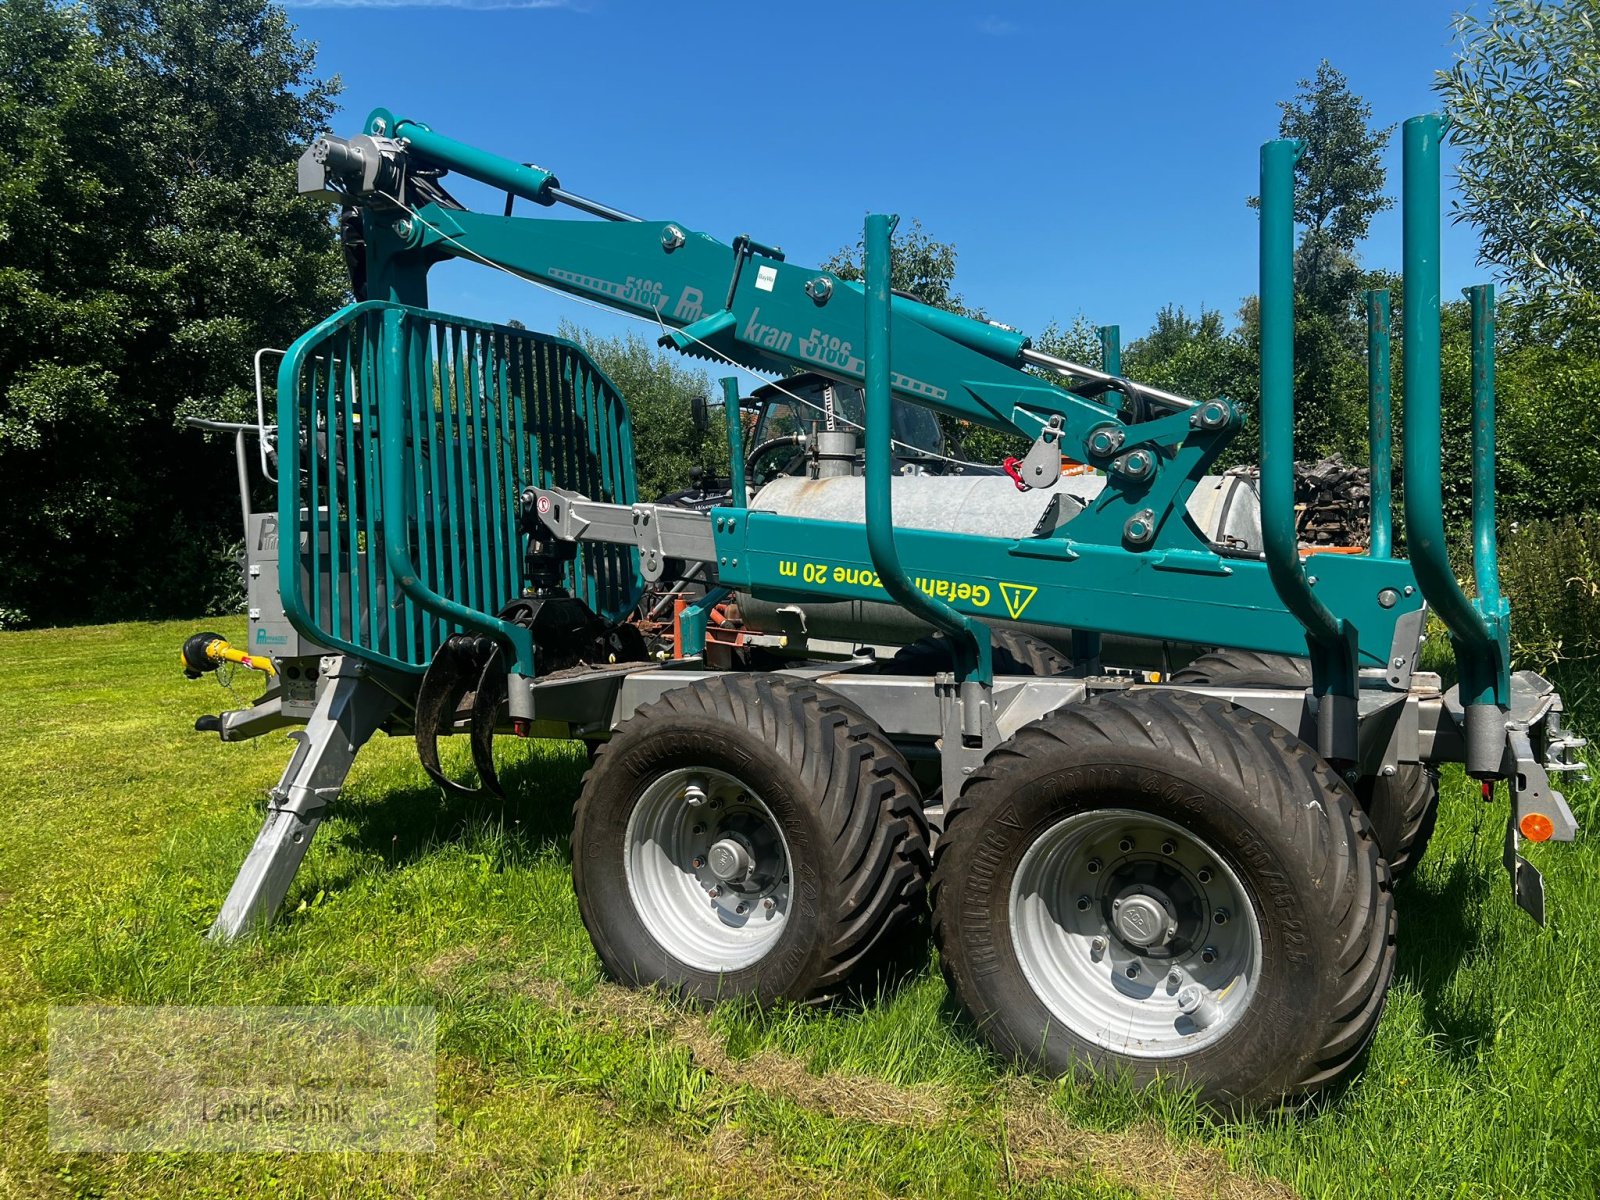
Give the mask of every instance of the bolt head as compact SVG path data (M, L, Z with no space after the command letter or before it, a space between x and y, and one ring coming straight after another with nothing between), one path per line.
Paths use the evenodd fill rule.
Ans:
M742 915L748 912L748 905L742 902L736 905L736 914Z
M1137 978L1140 973L1141 968L1140 964L1136 961L1128 964L1125 970L1125 974L1129 979Z
M1166 981L1169 986L1176 987L1182 982L1182 973L1176 969L1172 969L1167 976Z
M1097 936L1090 942L1090 952L1093 959L1097 960L1104 956L1108 948L1108 940L1103 936Z
M1088 911L1092 906L1092 899L1086 895L1081 895L1077 901L1077 907L1079 911Z
M1089 861L1086 865L1086 870L1091 874L1097 874L1102 868L1102 863L1097 857Z
M1197 878L1201 884L1208 884L1213 878L1212 872L1207 868L1200 868L1197 872Z
M1119 843L1119 848L1122 853L1128 853L1132 851L1135 844L1131 838L1124 837Z
M703 869L706 861L704 857L696 855L692 860L692 867L696 870Z
M774 910L776 906L776 902L774 898L769 896L764 899L762 903L765 910L770 911Z
M691 830L692 834L697 836L705 834L705 825L697 823L693 825Z
M1161 848L1162 855L1169 856L1175 854L1176 850L1176 846L1173 841L1167 840L1162 843Z
M1217 908L1213 915L1213 920L1216 925L1221 926L1227 924L1230 918L1230 913L1224 908Z
M1394 588L1386 588L1381 590L1378 596L1378 601L1381 607L1386 608L1392 608L1398 602L1399 594Z
M708 898L715 900L720 894L722 889L718 886L713 886L707 889Z
M1209 964L1215 962L1218 956L1218 952L1213 946L1206 946L1201 952L1201 958L1204 963Z

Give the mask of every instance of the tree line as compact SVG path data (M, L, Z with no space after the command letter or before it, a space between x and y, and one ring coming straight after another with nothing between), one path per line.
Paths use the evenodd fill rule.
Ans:
M0 627L203 614L237 596L231 444L182 427L184 416L254 417L250 357L259 346L282 346L348 299L346 278L327 206L294 195L293 162L333 113L340 82L318 74L314 52L270 0L7 0L0 8L0 496ZM1480 235L1483 264L1501 283L1499 510L1508 528L1600 511L1600 175L1593 167L1600 126L1600 0L1501 0L1486 12L1457 17L1458 57L1436 82L1461 158L1458 218ZM1296 174L1296 440L1300 456L1366 457L1365 290L1389 288L1397 317L1405 301L1396 275L1362 265L1361 251L1372 218L1392 203L1381 160L1391 135L1334 66L1324 61L1281 106L1280 131L1307 143ZM1227 395L1251 409L1259 397L1256 299L1245 296L1233 313L1168 306L1122 350L1124 375L1189 396ZM706 377L638 338L601 339L573 329L633 402L642 490L648 494L684 487L689 468L716 460L721 441L692 426L688 399L707 390ZM1448 514L1458 527L1468 511L1469 328L1463 300L1444 309L1444 459ZM943 307L984 316L955 290L957 249L911 221L894 238L893 285ZM1097 365L1096 314L1080 314L1035 336L1039 348ZM965 455L991 461L1010 447L999 434L947 425ZM847 277L860 270L860 247L845 247L826 266ZM1253 420L1232 447L1231 462L1255 457ZM1395 411L1405 403L1397 365Z

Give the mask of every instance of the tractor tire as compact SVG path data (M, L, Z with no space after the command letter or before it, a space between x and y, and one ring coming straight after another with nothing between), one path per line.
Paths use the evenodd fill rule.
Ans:
M906 762L874 722L846 700L817 685L783 676L755 673L714 677L667 693L620 725L584 778L573 831L574 884L582 918L607 972L632 987L660 985L700 1003L741 996L763 1005L826 998L878 966L896 947L903 925L925 912L930 859L928 826Z
M1312 672L1309 658L1228 648L1220 648L1203 654L1169 676L1167 683L1199 686L1303 688L1312 686Z
M1355 786L1356 795L1373 825L1379 847L1396 882L1410 874L1421 859L1436 824L1439 798L1437 769L1414 763L1400 765L1394 776L1365 777ZM1204 686L1302 688L1312 686L1312 669L1308 658L1235 649L1219 649L1203 655L1170 677L1171 683Z
M998 675L1049 677L1069 674L1074 664L1071 657L1033 636L1009 629L991 629L994 673ZM886 673L902 675L929 675L953 670L954 656L948 636L933 635L901 648L885 666Z
M1356 1071L1377 1026L1394 968L1395 916L1388 875L1369 824L1348 787L1313 749L1264 718L1220 700L1159 691L1136 691L1104 697L1048 714L993 751L952 807L939 845L933 884L935 934L948 984L992 1047L1009 1059L1056 1074L1122 1074L1140 1085L1163 1077L1196 1088L1208 1102L1243 1110L1326 1090Z
M1364 777L1355 787L1356 794L1373 825L1379 847L1388 863L1395 882L1408 877L1419 864L1435 829L1439 804L1439 775L1436 767L1418 763L1398 764L1395 776Z

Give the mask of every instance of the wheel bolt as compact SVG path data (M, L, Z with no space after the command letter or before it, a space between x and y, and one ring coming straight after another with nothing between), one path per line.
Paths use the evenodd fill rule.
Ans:
M1137 978L1140 973L1140 965L1137 961L1128 965L1125 970L1126 976L1131 979Z
M1133 839L1124 837L1119 844L1119 848L1122 853L1127 853L1133 850L1134 846Z
M1101 861L1097 858L1092 858L1086 865L1087 872L1091 874L1098 874L1102 866Z
M706 861L704 857L696 855L692 860L692 867L696 870L703 869Z
M1103 957L1108 948L1108 940L1103 936L1097 936L1090 942L1090 952L1093 959L1098 960Z
M1176 850L1176 844L1169 840L1163 842L1161 846L1161 851L1163 855L1170 856L1174 854Z
M748 910L748 905L742 902L736 906L736 914L741 915L745 914Z
M707 892L708 898L715 900L720 894L720 886L714 886L706 890Z
M1077 903L1077 907L1079 911L1086 911L1090 909L1092 905L1092 901L1089 896L1083 895L1078 898Z
M775 899L771 897L768 897L763 900L763 908L770 912L775 909L776 905Z
M1214 963L1218 956L1218 952L1214 947L1206 946L1201 953L1201 958L1204 963L1209 964Z
M1212 872L1206 868L1202 868L1197 871L1197 878L1201 884L1208 884L1212 878Z
M692 835L698 836L703 834L705 831L705 826L702 824L696 824L692 826Z
M1172 969L1167 976L1166 981L1169 986L1176 987L1182 982L1182 973L1176 969Z
M1213 917L1215 924L1220 926L1226 924L1231 916L1225 908L1218 908L1214 913Z

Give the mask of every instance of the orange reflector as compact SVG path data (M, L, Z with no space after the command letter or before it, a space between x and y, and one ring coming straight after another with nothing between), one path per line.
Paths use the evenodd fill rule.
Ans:
M1546 816L1540 813L1529 813L1520 820L1520 828L1522 835L1529 840L1536 842L1543 842L1548 840L1553 834L1554 829L1552 821Z

